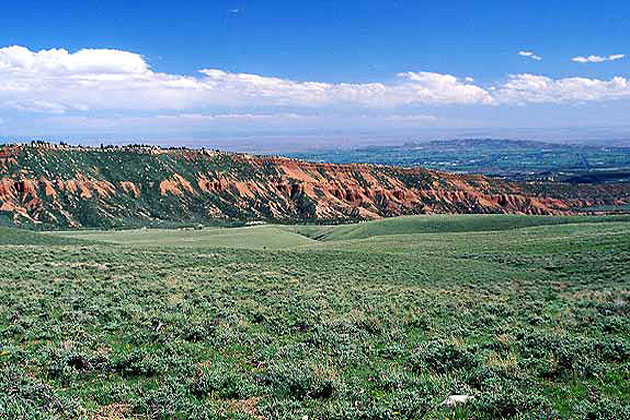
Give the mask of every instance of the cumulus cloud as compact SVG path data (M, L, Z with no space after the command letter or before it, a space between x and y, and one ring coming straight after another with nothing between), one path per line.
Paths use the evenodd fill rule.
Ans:
M398 88L393 90L396 96L408 95L407 103L416 101L420 102L439 103L462 104L471 104L475 103L488 104L492 103L492 98L486 90L473 84L470 78L466 78L462 81L451 75L426 72L407 72L398 74L398 76L409 81Z
M518 55L532 59L537 61L541 61L542 59L542 57L538 55L531 51L526 51L522 50L518 52Z
M19 46L0 48L0 71L18 74L80 75L85 74L139 74L147 71L148 67L145 61L140 55L124 51L107 49L83 49L71 54L66 49L58 49L42 50L38 52L32 52L26 48Z
M32 51L22 46L0 48L0 108L6 111L3 116L6 121L10 109L21 115L40 114L55 117L54 121L87 125L89 120L98 126L108 127L107 120L124 116L128 126L150 120L169 125L202 125L239 123L249 125L316 124L341 114L340 121L365 121L374 119L386 124L433 124L437 118L425 114L428 108L540 103L565 103L630 99L630 81L622 76L607 80L577 77L556 79L541 75L523 74L509 76L505 81L486 87L476 84L472 78L424 71L398 73L392 81L367 83L332 83L313 81L302 81L244 73L233 73L211 68L202 69L195 77L154 71L143 56L132 52L106 49L85 49L74 52L58 49ZM522 55L531 58L536 54L521 50ZM313 115L328 113L326 118Z
M493 90L494 98L501 103L560 103L602 101L630 98L630 81L623 77L615 77L609 80L603 80L579 77L573 77L557 79L553 79L545 76L529 74L511 75L508 80Z
M396 81L389 83L363 83L359 84L300 81L242 73L231 73L216 69L202 69L197 77L154 72L141 55L125 51L86 49L71 53L62 49L43 50L35 52L23 47L14 46L0 49L0 104L22 111L53 112L96 110L191 110L214 106L235 107L258 106L297 106L301 107L334 106L393 107L402 105L429 104L435 105L489 103L491 99L488 92L466 80L443 74L424 72L400 74Z
M621 59L625 57L625 54L612 54L608 56L600 56L594 55L586 56L577 56L570 59L575 62L582 63L598 63L608 61L612 61Z

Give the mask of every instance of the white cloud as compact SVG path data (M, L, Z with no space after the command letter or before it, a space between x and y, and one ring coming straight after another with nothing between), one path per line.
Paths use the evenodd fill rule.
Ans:
M571 60L575 62L584 63L598 63L608 61L612 61L621 59L625 57L625 54L613 54L608 56L601 56L591 55L586 57L582 56L573 57Z
M125 51L86 49L71 53L62 49L42 50L36 53L22 46L0 48L0 107L37 112L48 111L53 112L99 110L192 110L210 107L294 106L307 108L327 106L391 107L405 105L428 104L435 105L491 103L490 95L483 88L450 75L425 72L403 73L392 83L363 83L359 84L300 81L240 73L231 73L216 69L202 69L199 77L154 72L141 55Z
M408 82L392 90L396 97L400 97L409 96L406 100L407 103L419 102L457 104L471 104L475 103L484 104L488 104L492 103L492 99L489 93L484 89L471 83L465 79L462 81L451 75L426 72L408 72L404 73L399 73L398 76L407 79Z
M612 100L630 98L630 80L623 77L615 77L610 80L603 80L579 77L573 77L558 79L553 79L545 76L528 74L511 75L508 80L493 90L494 98L501 103L574 103Z
M4 72L10 72L22 74L59 74L69 75L92 74L141 74L148 70L147 64L140 55L125 51L106 49L83 49L71 54L67 50L59 49L42 50L38 52L32 52L26 48L19 46L0 48L0 69Z
M337 125L350 124L403 124L420 126L440 122L439 117L432 117L434 107L475 106L539 103L575 103L630 99L630 81L622 76L608 80L574 77L556 79L541 75L523 74L509 76L507 80L488 87L481 86L469 77L459 78L452 75L420 71L399 73L392 81L367 83L332 83L313 81L301 81L243 73L232 73L213 68L202 69L197 76L171 74L153 71L141 54L117 50L86 49L71 53L62 49L31 51L22 46L0 48L0 108L8 118L12 112L22 116L38 113L37 119L46 123L40 115L49 115L60 124L97 127L122 126L129 127L150 121L170 127L223 125L264 126L299 125L324 126L334 118ZM531 58L538 57L533 52L521 51L521 55Z
M518 52L518 55L532 59L537 61L541 61L542 59L542 57L538 55L531 51L524 51L522 50Z
M234 102L255 100L280 105L288 105L295 104L307 106L328 105L353 105L383 107L411 104L430 104L435 105L485 103L492 102L489 94L483 89L451 75L427 72L408 72L398 74L399 80L392 84L376 83L353 84L345 83L334 84L321 82L301 82L285 79L248 74L229 73L216 69L204 69L199 71L207 77L200 81L204 86Z

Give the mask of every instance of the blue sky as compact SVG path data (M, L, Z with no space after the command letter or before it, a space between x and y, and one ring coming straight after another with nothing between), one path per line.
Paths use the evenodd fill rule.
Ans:
M630 97L628 46L630 31L630 4L622 1L481 1L316 1L192 1L176 2L111 0L107 1L26 1L5 3L0 18L0 135L67 135L116 138L138 138L172 143L255 136L271 137L318 138L365 138L366 134L426 138L468 135L530 136L539 138L630 137L630 124L625 123Z

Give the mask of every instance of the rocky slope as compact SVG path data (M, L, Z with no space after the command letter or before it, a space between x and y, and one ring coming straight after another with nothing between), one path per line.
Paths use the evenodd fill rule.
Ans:
M424 169L352 164L348 165L313 163L278 157L263 157L203 150L169 150L145 147L129 147L100 149L35 144L0 147L0 222L30 226L57 227L97 226L101 227L145 225L168 222L187 222L204 223L220 220L326 221L370 219L407 214L436 213L487 213L564 214L589 211L590 206L630 204L630 187L626 184L580 187L562 184L513 183L477 175L460 175Z

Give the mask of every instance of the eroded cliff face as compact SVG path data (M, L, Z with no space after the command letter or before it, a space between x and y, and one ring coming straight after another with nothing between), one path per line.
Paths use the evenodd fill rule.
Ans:
M333 220L370 219L408 214L435 213L481 213L564 214L587 211L589 206L629 203L630 189L627 185L589 186L586 192L573 186L511 183L478 175L459 175L418 168L404 168L369 165L344 165L312 163L280 157L264 157L197 150L165 150L153 148L131 148L96 149L30 145L3 147L0 151L0 215L16 224L41 224L67 227L124 225L130 222L137 224L159 220L204 222L215 219L270 220Z

